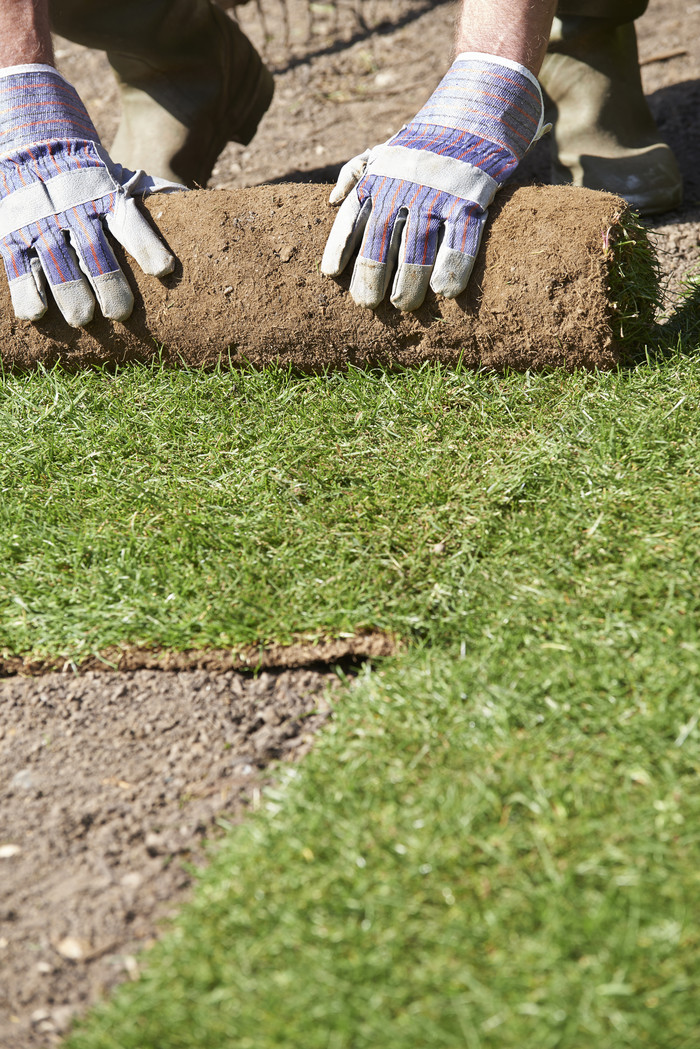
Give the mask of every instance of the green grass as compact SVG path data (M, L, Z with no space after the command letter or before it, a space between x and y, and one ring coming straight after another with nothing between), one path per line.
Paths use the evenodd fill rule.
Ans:
M209 375L144 368L69 377L58 373L6 378L0 390L0 652L73 658L120 643L179 647L239 644L377 627L437 645L455 644L481 634L488 607L512 608L512 627L546 638L555 637L573 590L605 595L605 636L630 601L665 606L667 590L693 587L698 461L695 435L697 379L694 363L682 359L621 374L492 377L425 367L420 372L299 379L280 374ZM665 569L672 561L679 568L672 581ZM531 619L532 605L548 611Z
M624 670L609 647L597 672L619 681L614 695L591 682L586 665L570 662L566 670L552 651L528 652L506 638L498 648L499 673L493 678L476 658L418 657L362 680L339 709L337 719L303 768L268 799L267 808L230 834L174 931L154 952L144 980L126 987L69 1042L71 1049L244 1049L303 1045L315 1049L370 1047L549 1047L696 1046L700 1018L695 975L700 937L692 904L698 894L699 746L695 730L678 746L697 710L697 652L682 657L680 675L659 637L657 670Z
M280 374L208 375L141 368L108 374L29 376L5 380L0 408L2 506L0 510L0 611L6 652L75 656L120 642L177 646L228 645L322 631L336 633L368 625L395 628L408 635L430 637L447 588L470 574L468 562L493 541L493 507L500 518L517 470L536 468L538 449L533 442L525 463L520 443L530 438L531 414L548 413L550 400L566 400L566 380L556 376L512 397L508 382L429 369L394 377L383 375L296 379ZM504 428L505 444L491 453L492 438ZM447 546L444 558L430 553L442 541Z
M69 1049L335 1049L655 1047L696 1049L700 1018L694 975L700 938L693 910L700 886L700 737L699 674L700 366L691 307L675 323L682 351L659 354L637 369L606 375L487 376L427 367L417 372L301 379L282 374L206 375L140 368L109 374L10 377L1 388L0 612L6 653L84 653L122 642L191 646L343 633L359 626L392 629L412 643L406 653L349 684L316 748L243 826L229 830L172 932L153 950L145 976L92 1015L68 1043Z

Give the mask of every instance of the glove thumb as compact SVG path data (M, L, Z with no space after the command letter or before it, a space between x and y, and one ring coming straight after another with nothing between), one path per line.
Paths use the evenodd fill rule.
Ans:
M336 184L329 197L329 203L333 205L340 204L348 195L363 175L370 156L370 149L353 158L342 167L339 173Z

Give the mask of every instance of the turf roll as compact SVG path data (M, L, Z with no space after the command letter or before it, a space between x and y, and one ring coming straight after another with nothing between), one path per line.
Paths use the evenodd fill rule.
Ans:
M658 286L656 260L645 233L623 201L611 195L567 187L516 187L503 191L495 202L468 290L455 301L429 294L421 309L405 315L386 302L374 312L355 306L348 293L350 269L337 281L323 276L318 269L325 241L336 211L327 204L329 186L287 184L229 191L196 191L151 197L144 205L179 261L173 274L159 281L126 262L136 300L133 316L124 324L97 318L84 329L70 329L53 305L38 324L14 319L6 283L0 281L0 348L5 368L25 368L61 362L71 368L160 357L174 365L209 366L221 361L260 367L275 361L307 372L377 365L415 366L426 360L497 369L610 368L634 358L653 324Z

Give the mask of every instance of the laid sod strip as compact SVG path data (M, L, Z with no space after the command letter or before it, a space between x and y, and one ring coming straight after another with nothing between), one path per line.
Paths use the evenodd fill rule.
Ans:
M500 628L495 638L475 638L465 654L418 655L366 678L339 703L334 724L302 766L246 825L231 831L173 930L149 957L144 977L94 1013L67 1043L67 1049L258 1049L303 1045L315 1049L373 1049L376 1045L495 1049L588 1049L589 1045L693 1048L700 1020L696 973L700 937L692 903L699 891L700 749L697 697L700 646L686 637L683 599L659 630L651 610L620 612L614 636L603 639L590 614L604 617L609 595L603 589L571 600L568 621L557 620L556 642L542 643L536 632ZM521 602L534 621L557 610L532 598Z
M108 375L35 375L5 380L2 404L2 613L12 650L80 651L122 641L201 644L378 626L412 639L415 649L351 686L310 758L245 826L231 830L174 931L152 954L144 979L125 987L68 1041L70 1049L246 1049L295 1045L338 1049L439 1047L589 1049L590 1045L695 1047L700 1020L694 976L699 941L692 903L698 893L700 733L696 692L700 661L697 521L700 515L700 362L687 350L625 373L497 377L429 367L400 375L360 374L301 380L281 374L200 375L141 368Z
M219 648L337 637L370 629L436 645L458 644L480 630L482 611L497 595L506 615L517 614L519 582L556 596L560 616L567 617L571 586L602 587L610 602L601 637L613 630L618 606L638 578L646 579L657 617L666 600L668 560L678 566L672 587L692 586L698 514L697 403L700 385L696 363L680 358L676 363L613 375L496 377L431 367L391 376L382 373L297 379L281 373L185 373L145 367L70 377L58 372L6 378L0 388L0 656L79 660L119 645ZM610 559L625 567L617 588L610 586Z
M336 210L328 206L329 186L283 185L229 191L202 191L153 197L146 205L179 262L174 274L161 282L132 269L137 302L133 316L123 325L97 318L84 330L71 329L53 307L38 325L15 322L6 289L0 288L0 349L5 366L27 367L59 360L75 368L91 363L153 358L160 346L164 358L178 365L209 365L221 359L236 365L281 363L306 372L384 365L415 366L426 360L517 370L563 367L609 368L631 359L647 338L657 296L655 263L645 232L618 197L573 187L519 187L499 193L468 288L457 300L446 300L430 292L419 311L403 315L387 302L374 312L356 306L348 294L351 266L337 282L320 274L319 265Z

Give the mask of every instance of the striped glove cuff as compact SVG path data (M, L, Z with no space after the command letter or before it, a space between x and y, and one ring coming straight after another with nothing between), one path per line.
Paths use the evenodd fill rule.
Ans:
M85 140L99 143L99 136L78 94L69 82L52 66L40 64L29 64L0 69L0 155L18 151L22 147L48 141Z

